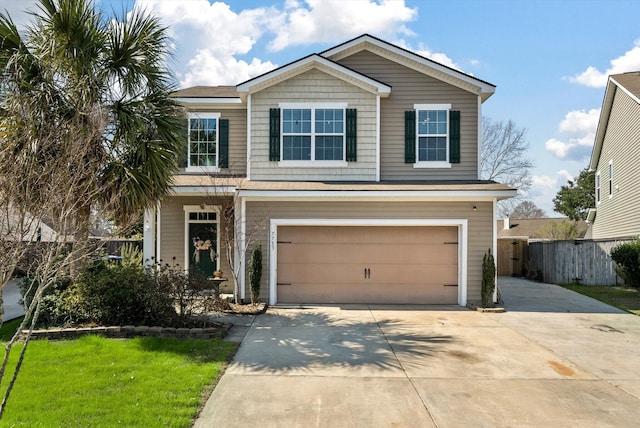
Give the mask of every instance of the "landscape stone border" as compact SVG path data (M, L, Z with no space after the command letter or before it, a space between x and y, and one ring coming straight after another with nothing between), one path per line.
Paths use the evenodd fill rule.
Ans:
M75 339L90 334L103 336L109 338L157 337L168 338L201 339L224 338L227 334L232 325L228 323L217 323L217 325L203 328L180 328L153 326L154 327L142 326L119 326L97 327L59 328L33 330L31 333L31 339L39 340L40 339L58 340L65 339ZM28 333L28 330L23 330L20 337L24 339Z

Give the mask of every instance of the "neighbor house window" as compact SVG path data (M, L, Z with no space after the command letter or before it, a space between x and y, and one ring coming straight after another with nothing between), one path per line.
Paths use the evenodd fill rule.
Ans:
M281 161L345 161L345 137L346 105L326 104L311 105L281 104Z
M609 164L609 197L612 197L613 195L613 170L612 161L610 161Z
M595 187L596 199L596 203L599 203L601 199L600 195L601 185L601 179L600 172L598 171L595 178Z
M460 162L460 112L451 110L451 104L414 104L414 110L405 112L405 163L413 163L415 168L451 168L451 164Z
M187 169L196 170L217 170L218 166L218 160L219 125L220 113L190 113L188 120L188 160Z

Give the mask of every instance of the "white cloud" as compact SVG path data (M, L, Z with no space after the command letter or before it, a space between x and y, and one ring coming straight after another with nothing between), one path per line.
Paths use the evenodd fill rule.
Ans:
M567 137L562 140L552 138L545 142L545 146L546 150L557 158L562 159L578 161L584 161L590 156L594 142L600 111L599 109L592 109L588 111L582 110L576 110L568 112L560 123L559 130Z
M573 179L573 176L567 170L563 169L558 171L557 171L555 175L538 175L532 176L532 184L526 195L526 199L532 200L537 206L545 211L548 215L553 216L553 199L557 194L561 186L566 184L568 179Z
M610 67L604 71L599 71L596 67L590 66L583 72L567 78L570 82L580 84L591 87L598 88L605 87L609 75L640 70L640 38L634 42L634 47L620 56L610 61Z
M388 37L400 34L409 35L414 34L404 25L417 17L417 9L406 7L404 0L382 0L378 2L369 0L305 0L303 5L302 1L287 0L285 8L286 18L283 26L277 29L277 34L274 40L269 44L269 48L275 51L279 51L289 46L323 42L334 42L366 33L379 34Z
M169 34L178 48L176 52L177 74L181 86L235 84L274 68L274 64L257 58L239 59L236 57L248 54L274 21L281 21L281 12L273 8L246 9L236 14L227 4L220 2L210 3L206 0L197 0L186 2L154 0L137 0L136 5L156 14L169 29Z
M11 17L14 23L19 30L31 20L31 16L25 11L37 11L36 0L22 0L18 1L14 0L0 0L0 12Z
M356 0L345 2L341 0L286 0L282 8L264 7L235 11L226 3L219 1L211 3L207 0L177 1L149 0L137 0L136 5L156 14L168 28L176 50L174 67L181 86L236 84L277 67L273 63L251 55L252 49L261 41L267 41L271 35L275 35L268 44L270 49L277 51L289 46L341 40L367 32L394 36L400 34L412 34L404 25L417 17L417 9L405 6L404 0Z
M441 64L457 70L462 71L461 67L457 64L449 57L443 53L434 52L421 42L419 44L417 49L410 46L404 39L400 39L400 40L392 42L396 45L416 53L424 57L428 58Z
M582 133L591 133L595 134L596 131L600 113L600 109L592 109L588 111L582 110L576 110L568 112L560 123L559 128L561 132Z
M277 67L269 61L265 62L255 58L249 63L242 60L238 60L231 56L217 57L208 49L204 49L199 51L187 64L188 71L184 74L180 84L185 87L211 84L207 82L215 82L215 84L235 84L249 79L254 76L259 75Z

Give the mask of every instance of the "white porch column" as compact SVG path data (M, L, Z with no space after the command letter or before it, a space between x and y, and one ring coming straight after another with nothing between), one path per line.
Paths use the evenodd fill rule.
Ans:
M151 266L155 260L155 243L156 233L155 222L156 212L155 208L145 209L144 215L143 246L143 257L145 265Z

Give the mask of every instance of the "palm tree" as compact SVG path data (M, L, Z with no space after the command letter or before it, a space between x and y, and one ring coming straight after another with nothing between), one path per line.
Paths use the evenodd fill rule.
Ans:
M26 135L43 135L23 130L48 127L56 130L54 141L33 137L31 141L16 145L16 151L29 147L46 147L46 156L41 156L38 161L45 162L57 153L63 153L75 144L82 149L83 156L74 158L68 168L82 184L78 207L74 212L74 251L80 261L87 250L90 211L96 207L114 218L122 221L138 216L143 209L153 206L169 192L179 153L183 150L184 138L179 107L169 96L175 88L166 64L170 57L167 32L156 17L150 16L137 9L127 15L107 16L95 8L91 0L40 0L37 10L32 13L34 20L22 36L8 15L0 14L0 98L6 106L12 99L30 105L29 114L20 117L21 139ZM16 110L0 108L0 125L7 131L7 123L16 121ZM75 264L75 274L83 266L83 262Z

